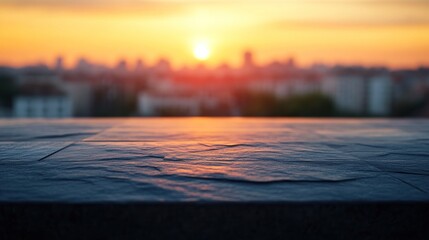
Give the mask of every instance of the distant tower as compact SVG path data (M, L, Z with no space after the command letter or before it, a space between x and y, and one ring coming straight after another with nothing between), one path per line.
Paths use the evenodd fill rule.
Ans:
M171 65L169 60L164 58L160 58L157 64L158 67L163 68L170 69L170 67Z
M63 58L62 56L58 56L55 61L55 71L58 72L62 72L63 70Z
M144 63L141 59L137 59L135 67L135 71L137 72L141 72L143 71L145 66L144 67Z
M155 72L160 76L161 76L165 77L169 75L171 70L171 64L169 60L164 58L160 58L158 62L155 66Z
M160 58L158 62L155 67L157 71L157 72L162 73L167 73L169 72L171 68L171 64L169 60L164 58Z
M78 59L77 63L76 64L75 69L81 72L85 72L90 71L91 67L91 64L86 59L82 57L83 58Z
M254 65L253 53L252 52L248 50L249 51L245 51L243 55L243 66L246 67L253 67Z
M294 57L293 59L292 57L288 59L286 65L291 68L294 68L295 66L295 62Z
M123 72L127 71L127 64L126 60L123 59L119 61L117 65L117 70Z

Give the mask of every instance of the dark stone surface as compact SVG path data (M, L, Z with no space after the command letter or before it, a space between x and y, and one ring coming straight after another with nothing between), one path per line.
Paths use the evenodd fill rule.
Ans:
M182 202L209 201L301 201L429 201L429 120L303 119L231 118L153 118L148 119L0 120L0 201L85 202L130 202L153 201Z

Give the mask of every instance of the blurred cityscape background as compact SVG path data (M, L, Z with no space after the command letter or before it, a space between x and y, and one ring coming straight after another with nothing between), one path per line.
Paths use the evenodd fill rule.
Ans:
M429 68L403 69L392 69L380 67L346 66L330 66L319 64L307 67L299 67L292 58L263 65L255 64L254 53L246 50L242 55L241 66L233 67L223 64L216 67L206 67L203 62L193 67L173 68L168 59L160 59L156 64L148 65L141 60L137 60L131 64L125 60L120 60L115 67L107 67L82 58L78 60L74 67L65 68L62 57L58 57L51 66L41 64L22 67L0 67L0 117L40 118L142 116L299 116L332 117L336 116L371 117L429 117Z
M126 116L238 116L385 117L429 117L429 0L204 0L0 0L0 117L9 118L107 117Z

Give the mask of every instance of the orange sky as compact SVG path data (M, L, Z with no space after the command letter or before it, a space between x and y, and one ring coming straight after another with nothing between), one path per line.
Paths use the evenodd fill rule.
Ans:
M211 49L212 55L207 61L207 65L216 65L225 61L235 65L239 63L242 50L252 48L259 63L265 63L271 60L283 60L293 55L302 66L315 62L375 65L386 65L394 67L414 67L420 65L429 65L429 0L210 0L47 0L0 0L0 64L17 65L39 62L51 63L58 54L63 55L69 66L82 56L94 61L111 65L123 57L131 61L140 57L150 64L163 56L168 57L177 66L197 63L192 54L193 47L200 41L207 42Z

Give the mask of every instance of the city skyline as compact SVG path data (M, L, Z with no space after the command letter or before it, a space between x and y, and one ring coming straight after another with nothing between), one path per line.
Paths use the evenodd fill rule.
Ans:
M241 62L240 53L247 48L256 52L255 62L259 64L265 64L273 60L283 60L293 56L302 66L308 66L318 61L331 65L339 64L371 66L386 66L392 68L411 68L429 64L429 18L426 13L429 8L429 1L423 0L404 1L400 0L392 0L312 1L308 0L302 1L243 1L239 0L229 1L216 0L212 1L171 0L149 1L118 1L114 0L102 1L73 1L27 0L23 1L4 0L0 2L0 22L2 42L0 46L0 65L20 66L40 62L49 62L58 55L65 55L65 65L71 67L80 56L111 66L121 59L137 59L142 56L146 62L152 63L163 57L169 58L174 66L193 65L199 62L193 54L195 47L203 41L210 47L210 56L203 62L208 66L216 66L225 62L237 67Z
M131 58L121 57L108 62L84 56L73 58L63 55L57 55L45 60L40 59L35 61L30 61L19 64L0 64L0 68L11 68L44 67L54 69L60 67L64 70L71 70L80 68L83 65L100 69L112 69L120 68L124 70L131 71L137 70L141 68L151 68L167 64L172 70L197 69L203 68L209 70L216 70L220 68L239 69L246 68L247 64L245 58L246 53L250 53L252 57L252 65L256 68L264 68L273 65L280 65L287 66L292 64L294 68L306 69L317 68L333 68L338 67L372 69L384 69L394 71L406 70L429 69L429 64L424 64L412 66L401 66L393 67L388 65L378 64L366 64L358 63L336 62L332 63L320 61L310 62L306 64L301 62L300 59L292 55L279 58L268 59L263 62L258 60L258 54L248 49L238 52L234 57L238 59L232 63L226 61L210 64L204 59L199 59L196 52L190 52L194 55L195 61L190 64L173 62L168 56L160 56L150 61L142 56ZM211 55L211 49L210 52L205 54Z

